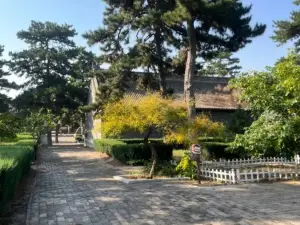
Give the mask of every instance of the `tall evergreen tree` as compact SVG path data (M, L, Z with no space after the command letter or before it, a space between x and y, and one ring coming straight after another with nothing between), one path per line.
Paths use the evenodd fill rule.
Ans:
M249 43L250 43L253 38L264 33L266 26L257 24L252 28L250 25L251 17L249 14L251 10L251 6L244 6L240 0L173 0L169 5L172 9L172 11L166 13L164 16L165 21L174 27L177 26L175 31L183 33L183 37L187 37L185 41L187 48L187 57L185 71L184 88L185 100L188 106L188 116L192 121L196 114L195 105L195 99L193 81L195 74L195 67L197 58L201 58L205 60L209 59L223 51L235 52Z
M7 89L5 90L12 89L17 89L18 87L15 82L9 82L6 77L7 76L11 75L10 74L7 70L6 72L3 67L8 64L8 61L3 59L2 58L4 50L4 46L1 46L0 44L0 90Z
M4 47L0 45L0 90L4 90L17 89L18 87L18 85L14 82L9 82L6 77L10 75L10 73L9 72L4 70L4 66L8 64L8 62L2 58L4 50ZM9 110L11 102L11 99L6 95L2 93L0 93L0 113L6 112Z
M46 23L32 21L28 30L23 30L17 33L17 37L22 40L28 45L28 49L14 53L10 53L11 58L10 67L13 72L18 75L26 78L25 86L28 88L36 88L35 103L41 106L46 110L50 110L55 115L60 115L63 108L70 103L69 98L66 98L65 91L67 87L67 77L71 71L72 61L76 56L77 50L75 49L75 44L72 38L76 35L76 31L68 24L61 25L51 22L44 22ZM51 137L51 132L49 129L48 134L48 142L52 144Z
M164 13L169 9L168 1L148 0L122 1L108 0L106 2L108 6L104 14L104 27L92 32L88 32L85 36L91 44L99 43L109 43L103 45L101 49L106 57L108 63L111 64L116 63L110 61L108 56L111 56L111 52L108 53L104 50L111 50L111 47L122 49L122 51L114 51L113 54L118 56L125 55L130 58L128 65L130 65L132 69L142 68L145 72L145 76L148 77L153 73L157 75L160 92L163 96L167 94L166 77L170 68L170 59L168 54L171 49L167 47L171 42L174 46L179 43L170 26L168 26L162 18ZM135 38L134 40L130 39L130 35ZM110 49L107 48L108 45Z
M290 40L294 40L296 49L299 50L300 46L300 38L299 40L300 34L300 10L296 10L292 12L291 13L290 20L282 20L276 21L274 22L275 32L274 36L272 36L272 39L280 44L283 44ZM294 0L294 4L298 6L300 5L300 0Z

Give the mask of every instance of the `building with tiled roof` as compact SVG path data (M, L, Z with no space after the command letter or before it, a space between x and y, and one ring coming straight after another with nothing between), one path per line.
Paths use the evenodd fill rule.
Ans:
M237 90L230 88L229 83L230 78L224 77L197 77L194 81L194 86L196 102L196 109L197 113L208 113L211 117L212 120L221 122L230 123L232 119L232 115L237 109L241 107L241 103L240 105L237 98ZM167 85L173 92L172 96L174 99L174 101L184 101L184 82L183 77L168 77L166 80ZM125 99L128 96L133 96L137 99L145 95L147 91L137 89L133 83L128 83L128 88L124 96ZM90 98L89 103L93 103L96 97L96 93L98 89L98 81L95 77L91 80L90 91ZM102 120L93 120L92 113L90 114L89 125L91 127L95 127L95 123L100 123ZM129 138L136 137L131 134L124 137ZM93 134L97 136L98 139L102 135L98 133L99 134Z

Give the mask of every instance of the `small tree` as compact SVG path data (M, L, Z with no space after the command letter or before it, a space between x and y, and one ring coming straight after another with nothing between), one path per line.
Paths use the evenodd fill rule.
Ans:
M43 133L47 133L47 131L52 129L56 126L55 125L53 121L54 116L49 111L46 113L41 109L42 110L31 112L31 114L26 118L25 123L25 130L30 133L33 137L38 139ZM50 141L48 140L48 143L52 143ZM49 136L47 136L48 138L49 139Z
M114 103L111 103L107 105L104 111L103 120L104 122L102 128L105 136L116 136L128 131L137 131L144 134L144 144L148 146L151 150L153 163L149 175L152 178L154 174L154 169L157 162L157 152L153 144L149 142L149 137L154 130L160 130L168 133L170 129L176 125L177 121L182 121L182 118L186 118L186 113L184 109L179 106L174 105L171 100L161 98L159 94L151 94L139 99L132 97L126 98Z

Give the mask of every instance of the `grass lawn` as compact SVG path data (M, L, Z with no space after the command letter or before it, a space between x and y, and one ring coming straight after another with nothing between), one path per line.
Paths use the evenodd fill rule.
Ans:
M4 208L7 203L13 196L16 188L23 176L28 170L30 168L30 164L33 157L33 153L35 141L33 138L27 135L22 134L17 137L16 141L10 142L0 142L0 203L0 213Z
M181 149L177 150L173 150L173 159L176 161L180 161L183 157L185 153L189 153L189 150Z

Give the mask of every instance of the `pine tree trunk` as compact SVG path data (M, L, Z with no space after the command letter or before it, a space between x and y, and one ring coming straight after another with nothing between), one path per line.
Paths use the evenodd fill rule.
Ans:
M155 36L154 34L156 48L156 52L158 59L158 64L159 78L159 82L160 92L163 97L165 97L167 94L166 81L166 75L163 63L162 49L162 45L161 32L159 28L156 28L155 31Z
M58 139L60 127L60 123L58 123L56 124L55 135L55 143L59 143L59 137Z
M52 146L52 137L51 130L50 128L47 132L47 138L48 146Z
M187 58L185 71L184 80L184 90L185 102L187 103L188 109L188 120L193 121L196 115L195 97L194 90L194 86L193 84L195 72L196 52L196 37L194 27L194 21L191 19L187 21L188 45L189 44L187 52Z

